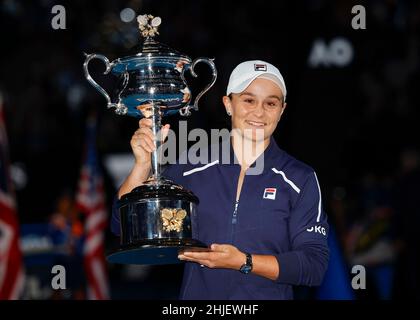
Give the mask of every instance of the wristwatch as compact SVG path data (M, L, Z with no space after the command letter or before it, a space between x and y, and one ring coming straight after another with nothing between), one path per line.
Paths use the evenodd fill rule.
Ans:
M252 255L248 253L245 253L246 257L246 263L241 266L239 270L241 273L246 274L250 273L252 270L253 266L252 259Z

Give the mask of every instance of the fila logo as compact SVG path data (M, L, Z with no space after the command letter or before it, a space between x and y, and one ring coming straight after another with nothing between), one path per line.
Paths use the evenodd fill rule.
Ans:
M312 227L305 230L308 232L312 232L319 233L325 236L326 235L326 231L325 228L318 225L319 226Z
M268 199L275 200L276 196L276 188L265 188L263 196L264 199Z
M265 64L254 64L254 70L257 71L267 71L267 65Z

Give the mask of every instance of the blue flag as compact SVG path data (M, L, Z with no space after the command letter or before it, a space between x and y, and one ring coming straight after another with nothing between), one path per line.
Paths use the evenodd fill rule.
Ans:
M318 289L316 295L317 300L355 300L355 294L352 288L351 283L350 270L342 254L342 251L335 232L335 230L331 225L328 238L328 243L330 250L330 257L327 271L324 277L323 283L321 285Z

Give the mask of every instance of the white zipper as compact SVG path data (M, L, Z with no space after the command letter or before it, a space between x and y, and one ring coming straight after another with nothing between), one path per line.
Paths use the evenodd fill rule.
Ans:
M232 220L232 224L236 224L237 220L237 213L239 202L239 200L236 200L234 209L233 214Z

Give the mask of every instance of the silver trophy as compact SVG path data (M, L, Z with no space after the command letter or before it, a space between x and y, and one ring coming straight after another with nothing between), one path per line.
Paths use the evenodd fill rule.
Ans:
M104 56L99 54L87 54L83 67L86 79L106 98L108 108L115 108L115 114L141 118L145 117L152 119L152 130L156 137L156 149L152 154L152 176L146 181L121 198L117 203L121 224L121 234L120 247L107 257L109 262L128 264L166 264L180 262L177 258L178 251L185 248L192 250L206 250L207 246L192 236L194 230L197 238L197 207L199 199L191 192L161 176L159 148L161 141L159 135L162 117L178 113L184 116L189 116L192 110L198 110L198 102L204 93L212 87L218 77L213 59L203 58L192 59L155 40L162 19L148 15L140 15L138 19L141 35L145 38L141 52L131 56L116 59L111 62ZM93 59L101 59L106 67L104 74L111 73L119 78L116 98L113 102L105 90L94 81L88 70L88 64ZM196 97L191 105L191 93L184 76L187 71L194 77L198 77L193 68L201 61L209 65L212 71L212 80Z

